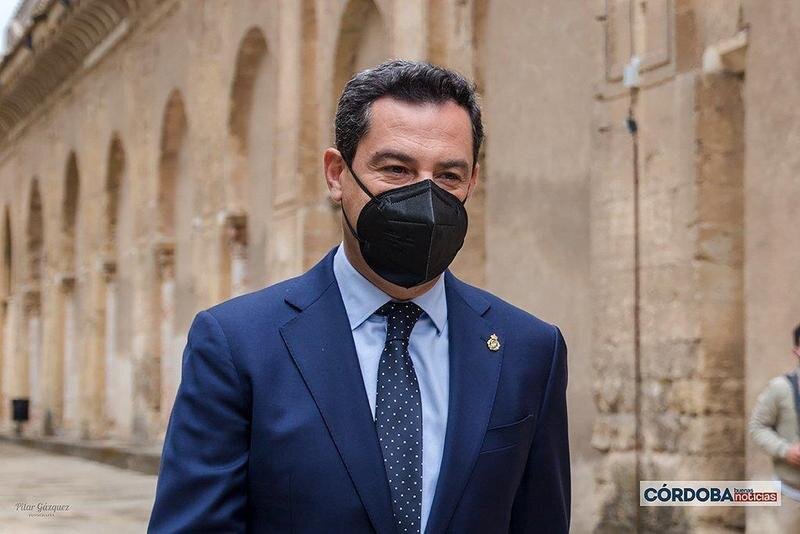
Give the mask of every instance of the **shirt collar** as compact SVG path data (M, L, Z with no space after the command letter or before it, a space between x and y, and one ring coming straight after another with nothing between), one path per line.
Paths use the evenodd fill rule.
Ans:
M358 327L384 304L392 298L373 284L354 268L346 256L342 242L338 247L333 259L333 268L352 331ZM446 298L444 288L444 276L440 275L439 279L428 291L412 299L434 323L439 334L443 329L447 316Z

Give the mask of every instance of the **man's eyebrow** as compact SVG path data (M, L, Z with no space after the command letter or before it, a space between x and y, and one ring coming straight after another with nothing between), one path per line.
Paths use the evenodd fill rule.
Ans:
M374 167L378 165L383 161L387 159L392 159L409 164L414 164L417 160L411 156L402 152L388 150L381 150L372 155L368 162L369 166ZM443 161L437 163L437 168L444 169L459 168L465 172L469 172L469 163L463 159L452 159Z
M469 172L469 165L467 161L463 159L453 159L437 163L437 167L445 169L454 168L460 168L465 172Z
M368 166L375 167L381 162L387 159L393 159L404 163L411 164L416 163L416 159L409 155L404 153L392 150L380 150L371 156L368 162Z

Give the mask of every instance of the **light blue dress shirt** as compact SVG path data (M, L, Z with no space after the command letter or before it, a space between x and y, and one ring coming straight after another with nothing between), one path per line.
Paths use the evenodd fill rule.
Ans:
M446 299L444 288L444 276L440 276L434 286L422 295L412 299L424 312L415 325L409 338L409 351L419 383L422 407L423 444L421 530L424 533L431 507L441 465L447 421L449 390L449 346ZM392 298L375 286L356 270L349 261L341 243L333 258L333 268L349 321L372 414L374 420L376 397L378 368L386 337L386 317L374 313Z

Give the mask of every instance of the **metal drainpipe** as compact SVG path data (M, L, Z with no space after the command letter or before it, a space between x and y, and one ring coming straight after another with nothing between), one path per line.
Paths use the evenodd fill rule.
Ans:
M635 428L635 490L638 494L639 481L642 480L642 463L641 459L642 447L641 375L641 350L640 327L641 289L640 253L640 193L638 124L635 117L635 109L638 101L639 87L630 87L630 102L628 116L626 122L632 141L633 177L633 200L634 222L633 234L634 246L634 307L633 311L634 369L634 385L635 389L634 402ZM641 519L640 508L637 502L635 518L637 532L641 530Z

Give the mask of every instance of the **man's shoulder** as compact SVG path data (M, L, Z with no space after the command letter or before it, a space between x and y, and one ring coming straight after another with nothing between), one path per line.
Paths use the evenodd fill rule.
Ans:
M487 320L509 332L534 337L535 341L552 343L558 327L531 313L488 291L453 277L459 292L474 300L483 300L490 306L486 314Z
M283 316L289 317L290 307L285 301L286 297L297 284L302 275L300 275L230 298L212 306L205 310L212 315L223 325L234 325L238 323L252 323L255 318L275 320Z
M332 268L332 260L336 247L334 247L312 267L301 274L231 298L212 306L206 310L219 321L231 324L252 324L255 320L262 321L266 318L271 324L279 326L294 315L294 309L291 304L307 304L322 293L333 279Z

